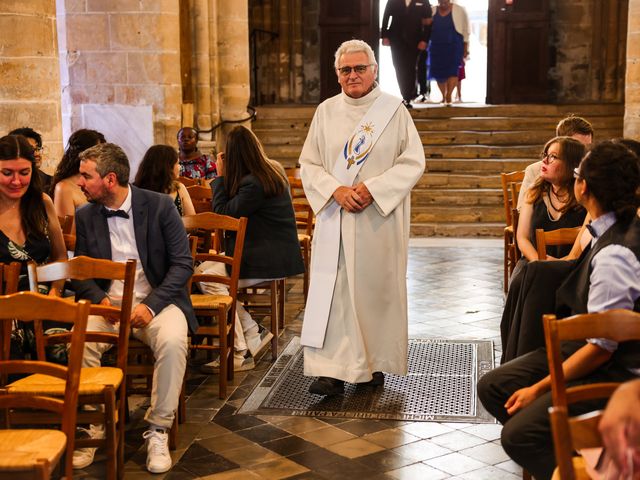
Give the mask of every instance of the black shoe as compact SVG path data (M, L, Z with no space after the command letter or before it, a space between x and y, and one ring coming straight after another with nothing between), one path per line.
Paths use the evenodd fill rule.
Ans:
M413 107L409 100L403 100L403 105L408 109L412 109Z
M309 392L313 394L328 396L338 395L344 393L344 381L328 377L320 377L312 383L309 388Z
M361 386L374 387L383 386L384 384L384 376L383 372L373 372L372 376L372 380L371 380L367 382L357 384Z

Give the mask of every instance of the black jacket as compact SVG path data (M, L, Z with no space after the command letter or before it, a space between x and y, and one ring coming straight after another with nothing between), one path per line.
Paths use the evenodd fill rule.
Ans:
M431 27L422 25L422 18L432 18L432 10L428 0L412 0L408 8L404 0L389 0L384 11L381 33L381 38L389 38L392 44L401 44L416 48L420 41L428 42L430 37ZM391 16L391 23L389 26L389 19Z
M213 191L213 209L215 213L231 216L236 218L247 217L248 221L241 264L240 279L258 279L281 278L304 273L304 266L297 234L295 216L289 191L285 189L282 194L267 198L263 186L255 176L250 174L244 177L237 193L233 198L229 198L224 183L224 177L217 177L211 184ZM225 251L233 251L235 243L235 236L225 240Z

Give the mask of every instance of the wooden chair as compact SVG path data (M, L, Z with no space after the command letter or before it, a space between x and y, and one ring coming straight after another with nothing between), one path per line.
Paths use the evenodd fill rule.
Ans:
M272 358L277 360L278 352L278 347L279 329L284 326L286 295L286 279L280 279L267 281L248 287L239 289L238 298L247 310L266 312L270 318L270 330L273 335L271 340Z
M518 258L516 258L515 231L513 225L512 211L517 205L517 196L513 197L512 188L509 183L521 183L524 178L524 171L515 171L508 173L501 173L501 181L503 197L503 203L505 214L505 221L506 225L504 231L504 277L503 281L504 291L506 293L508 289L509 278L514 268Z
M236 312L236 304L241 260L247 224L247 219L243 217L238 219L209 212L182 217L183 223L187 231L200 231L215 232L216 238L223 239L226 232L235 234L235 247L231 255L219 248L216 253L207 252L194 254L194 262L215 261L230 266L230 274L226 276L207 274L195 274L191 277L193 282L214 282L223 284L228 287L228 295L212 295L195 293L190 296L196 314L202 321L195 335L203 343L191 342L190 349L203 349L209 351L218 350L220 359L219 388L219 398L225 398L227 390L227 381L233 379L234 371L234 331Z
M80 256L69 260L37 266L33 263L28 264L30 289L36 292L38 283L60 280L91 280L96 279L119 280L124 282L122 307L106 306L94 304L90 306L90 315L98 315L119 322L119 333L95 332L87 332L86 341L112 344L117 346L117 355L115 367L91 367L82 369L79 392L79 405L103 404L104 409L81 411L78 415L78 424L100 424L105 426L105 439L81 439L76 442L77 448L105 446L107 454L107 479L122 478L124 474L124 444L126 391L127 355L129 340L130 322L136 266L136 260L130 260L125 263ZM45 346L69 343L73 333L63 333L43 336L41 321L34 324L36 336L36 346L39 359L45 359ZM38 385L39 390L53 396L62 396L62 386L58 383ZM12 383L12 387L16 392L33 390L32 380L26 379ZM49 419L34 418L27 421L41 422Z
M301 178L297 177L289 176L288 178L291 195L293 203L302 203L309 204L305 194Z
M310 280L310 270L311 244L313 232L313 222L314 218L313 211L308 203L293 203L296 221L296 225L298 229L298 238L301 248L305 269L303 280L303 290L305 302L307 298ZM282 323L281 327L285 326Z
M536 246L539 260L546 260L547 256L546 249L547 246L563 245L573 245L580 231L581 227L568 228L563 228L550 231L545 231L542 229L536 229Z
M52 396L36 388L29 391L18 391L10 386L3 387L0 391L0 408L9 413L22 409L29 409L26 414L30 415L45 410L57 416L61 425L61 430L43 429L13 429L9 420L13 415L5 416L5 429L0 430L0 478L22 479L29 478L44 480L50 478L64 453L63 469L67 479L73 477L72 453L74 449L80 374L89 306L89 302L84 300L74 304L61 299L30 292L22 292L0 297L0 318L3 338L9 336L14 318L26 322L46 318L68 324L72 330L67 367L40 360L9 360L9 351L2 351L0 358L0 373L4 379L9 374L31 374L26 378L35 380L35 384L57 382L60 386L61 395Z
M198 185L202 185L200 179L195 179L181 176L177 178L177 181L181 183L186 187L188 187Z
M8 294L16 292L18 288L18 284L21 265L17 262L12 262L7 264L0 263L0 294Z
M66 215L64 216L58 216L58 218L63 234L72 234L73 230L74 220L74 216L72 215Z
M212 191L209 186L195 185L193 186L187 187L187 191L189 194L195 209L196 213L212 212Z
M597 418L590 414L569 418L568 405L582 401L608 398L620 384L615 382L599 383L567 387L562 369L561 342L571 340L583 340L589 338L606 338L619 342L634 340L640 340L640 313L619 309L592 314L583 314L557 320L555 315L543 315L545 338L551 379L552 407L549 409L557 467L553 479L572 480L579 478L589 478L580 476L582 460L574 458L574 451L601 446L599 436L591 433Z

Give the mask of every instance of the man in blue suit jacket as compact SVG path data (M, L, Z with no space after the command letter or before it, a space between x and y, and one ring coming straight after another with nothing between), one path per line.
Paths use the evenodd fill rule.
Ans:
M144 190L129 185L129 162L123 150L115 144L103 143L84 151L81 156L79 185L90 203L76 211L76 254L118 261L137 260L136 275L131 323L134 335L153 349L155 360L151 405L144 417L151 426L144 436L147 441L147 469L153 473L167 472L171 467L171 458L169 454L167 429L171 427L177 407L186 365L188 327L195 331L197 324L186 287L193 270L187 235L175 206L167 195ZM89 299L94 303L118 305L122 298L122 282L91 280L76 283L77 297ZM99 366L101 355L110 346L105 344L86 343L82 366ZM81 449L74 452L74 467L83 468L92 462L95 449ZM98 316L90 316L88 330L116 331L117 326ZM103 432L93 425L89 433L94 436Z

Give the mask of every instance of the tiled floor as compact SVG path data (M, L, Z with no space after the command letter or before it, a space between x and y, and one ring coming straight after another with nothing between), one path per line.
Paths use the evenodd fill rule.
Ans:
M143 468L146 454L141 437L144 427L142 416L147 399L140 399L127 434L126 479L158 478L175 479L348 479L352 478L414 480L450 478L500 480L521 478L521 469L507 458L499 443L500 425L308 418L287 416L259 417L234 414L270 365L271 354L267 352L258 363L255 370L236 374L228 401L218 400L217 376L200 374L195 366L190 367L188 383L187 422L180 425L178 449L173 453L174 467L165 475L151 475ZM411 243L408 278L410 337L493 340L499 355L499 322L503 306L501 241L426 240ZM300 332L303 305L300 280L294 282L288 298L286 328L280 339L281 347ZM100 455L92 467L78 473L78 478L104 478L104 459Z

